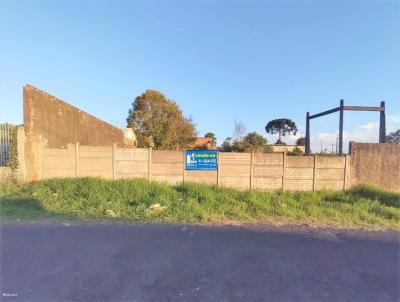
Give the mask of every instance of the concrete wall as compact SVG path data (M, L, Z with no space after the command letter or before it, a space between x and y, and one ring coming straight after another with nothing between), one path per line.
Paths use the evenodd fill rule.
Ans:
M274 190L283 189L293 191L307 191L323 189L341 190L345 187L346 157L327 157L313 156L301 157L275 153L266 154L248 153L218 153L219 171L184 171L184 153L180 151L165 151L146 149L138 149L119 148L115 146L83 146L79 144L70 144L65 148L54 148L42 147L40 154L40 167L39 174L41 179L57 177L67 177L96 176L108 179L133 178L139 177L151 180L176 184L184 182L197 182L241 189Z
M91 115L72 106L67 103L32 86L27 85L23 88L24 102L24 124L26 140L25 149L27 177L28 180L34 180L39 178L40 161L39 148L40 143L50 148L67 148L68 144L78 142L82 145L103 146L112 146L115 142L118 147L133 147L136 141L127 141L121 129L115 127Z
M11 173L12 172L10 168L5 166L0 166L0 182L4 181L5 180L10 177Z
M385 144L363 143L355 143L351 142L350 147L351 151L350 178L351 185L355 185L365 183L375 184L393 190L400 191L400 144Z

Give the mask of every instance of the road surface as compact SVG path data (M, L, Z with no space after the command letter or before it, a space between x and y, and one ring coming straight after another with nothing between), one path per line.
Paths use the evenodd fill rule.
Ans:
M400 301L399 246L399 233L385 233L369 236L330 232L300 232L227 227L209 227L174 225L132 224L18 223L3 223L1 229L1 301L237 301Z

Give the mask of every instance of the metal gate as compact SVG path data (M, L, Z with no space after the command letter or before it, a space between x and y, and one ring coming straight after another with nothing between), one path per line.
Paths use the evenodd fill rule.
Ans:
M14 126L10 124L6 123L1 123L0 126L0 166L6 166L8 162L9 158L9 150L12 140L12 131Z

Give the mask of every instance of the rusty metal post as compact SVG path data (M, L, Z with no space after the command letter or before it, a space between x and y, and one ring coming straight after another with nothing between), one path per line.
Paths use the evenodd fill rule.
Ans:
M310 123L309 112L307 112L306 117L306 134L305 151L305 155L310 155Z
M385 112L385 103L383 100L380 105L383 107L383 111L380 111L380 116L379 133L379 143L385 143L386 141L386 129Z
M343 122L344 102L342 98L340 101L340 111L339 128L339 154L340 156L343 155Z

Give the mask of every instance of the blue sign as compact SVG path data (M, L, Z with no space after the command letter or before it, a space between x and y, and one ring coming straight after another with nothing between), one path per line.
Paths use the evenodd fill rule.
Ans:
M185 153L185 169L188 170L217 170L217 151L215 150L186 150Z

